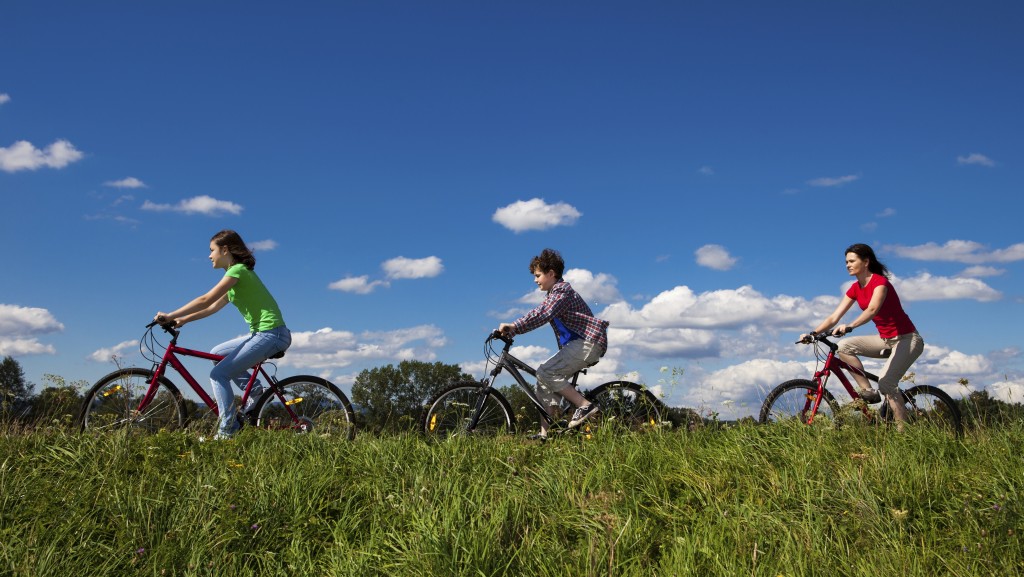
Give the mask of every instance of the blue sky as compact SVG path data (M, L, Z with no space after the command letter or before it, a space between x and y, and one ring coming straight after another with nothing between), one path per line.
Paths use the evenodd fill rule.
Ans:
M156 311L176 308L211 287L220 276L207 262L209 237L222 228L236 228L257 251L257 271L275 295L296 338L279 372L324 374L347 390L358 371L410 358L458 364L479 374L485 334L539 302L527 264L544 247L558 248L567 260L567 278L611 324L609 353L588 377L592 384L623 376L656 387L670 403L737 415L752 411L773 384L813 372L812 351L791 343L833 309L847 281L842 250L854 241L870 243L896 275L895 286L929 346L915 367L918 381L963 394L960 377L1004 400L1023 401L1024 239L1020 227L1024 116L1024 8L1013 2L348 2L96 3L6 2L0 15L0 185L4 282L0 284L0 355L13 355L38 386L46 373L89 382L114 369L110 355L135 365L141 328ZM228 310L187 328L182 344L205 349L246 330L237 312ZM537 363L555 350L551 332L543 328L517 340L522 357ZM676 380L663 367L684 370Z

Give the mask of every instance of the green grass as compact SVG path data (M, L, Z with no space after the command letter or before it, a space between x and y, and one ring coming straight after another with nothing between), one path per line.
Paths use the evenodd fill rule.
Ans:
M1024 470L1020 448L1024 425L974 431L958 441L921 428L899 434L885 427L847 428L769 426L631 436L595 434L594 438L563 437L539 446L519 438L459 439L433 445L415 436L359 437L354 441L246 430L231 442L201 443L189 433L100 437L59 432L0 434L0 575L351 575L355 576L514 575L768 575L1016 575L1024 573L1021 496Z

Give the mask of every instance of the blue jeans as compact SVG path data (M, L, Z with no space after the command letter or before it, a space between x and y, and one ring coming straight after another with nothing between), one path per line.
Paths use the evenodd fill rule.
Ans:
M243 391L250 377L249 372L253 365L287 349L291 343L291 333L284 325L277 328L237 338L218 345L212 349L211 353L226 356L216 364L210 374L211 382L220 417L218 433L225 436L233 435L240 427L237 418L238 408L231 384L233 380Z

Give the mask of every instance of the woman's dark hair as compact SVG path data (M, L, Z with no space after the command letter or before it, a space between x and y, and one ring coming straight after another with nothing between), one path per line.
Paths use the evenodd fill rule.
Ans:
M878 274L889 278L891 274L885 265L878 260L872 248L867 244L857 243L850 246L844 251L844 255L852 252L860 257L861 259L869 261L868 268L871 273Z
M225 229L215 234L211 239L217 246L226 247L235 260L245 265L247 269L253 270L257 261L238 233L233 230Z
M539 270L542 273L554 271L558 279L562 279L564 268L564 262L559 252L553 249L545 248L540 255L534 256L530 263L530 272L532 273Z

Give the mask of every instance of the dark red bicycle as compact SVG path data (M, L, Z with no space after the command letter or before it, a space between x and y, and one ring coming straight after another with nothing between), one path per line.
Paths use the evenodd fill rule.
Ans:
M785 421L796 421L807 424L822 419L838 424L844 420L893 421L892 411L887 402L882 403L876 415L858 394L843 371L860 374L877 383L878 376L852 367L837 356L838 345L830 341L827 334L810 333L810 341L814 344L819 366L811 379L796 379L784 382L773 389L764 400L760 413L760 423L767 423ZM962 434L962 423L960 411L950 396L936 386L917 385L901 390L909 423L927 423L958 436ZM841 407L827 387L829 379L832 375L836 376L854 402L847 407Z
M219 412L216 403L184 366L178 356L193 357L217 362L225 357L178 346L179 329L153 322L148 325L139 346L144 358L154 363L151 369L133 367L116 370L100 379L85 396L79 419L82 431L125 430L150 433L184 428L192 422L206 422L201 428L214 429ZM260 379L264 387L263 392L248 411L239 414L244 424L264 428L289 430L304 433L313 431L349 439L355 436L354 413L350 401L335 385L320 377L301 375L278 380L276 376L276 366L268 360L254 365L239 405L245 407L256 381ZM190 421L187 402L180 391L167 376L168 365L185 380L209 411ZM154 332L157 325L172 337L167 345L161 344ZM283 352L274 358L284 357Z

